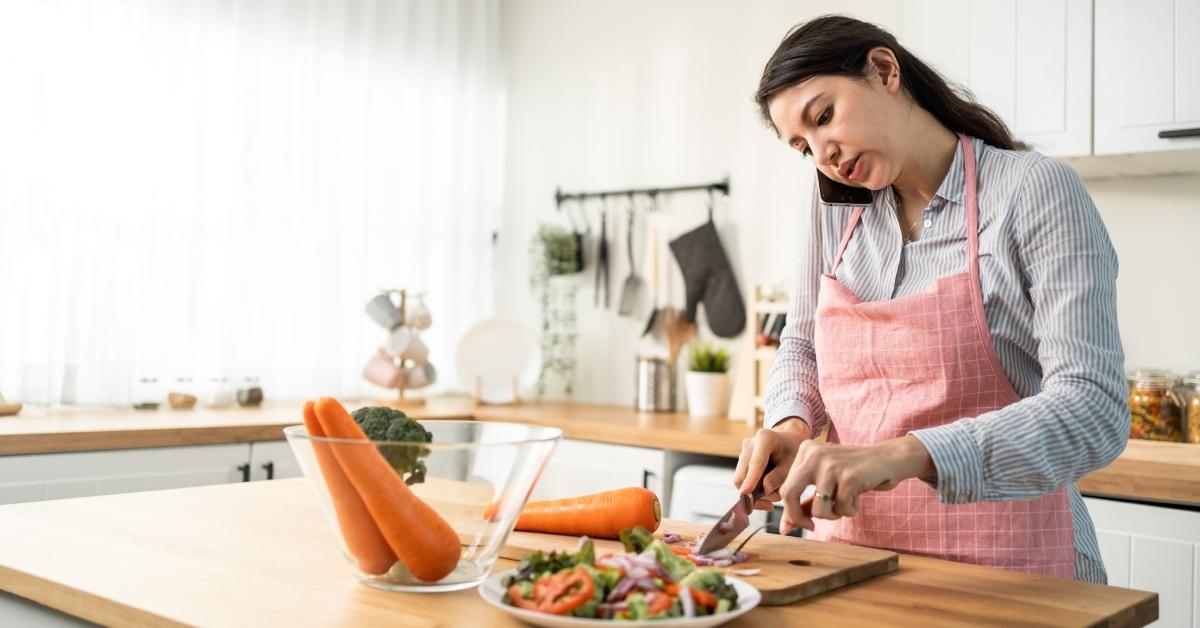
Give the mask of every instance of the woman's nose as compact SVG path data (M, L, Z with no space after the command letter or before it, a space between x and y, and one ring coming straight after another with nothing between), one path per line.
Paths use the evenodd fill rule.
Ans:
M836 168L838 152L835 145L830 142L824 142L814 146L814 153L818 165L829 166Z

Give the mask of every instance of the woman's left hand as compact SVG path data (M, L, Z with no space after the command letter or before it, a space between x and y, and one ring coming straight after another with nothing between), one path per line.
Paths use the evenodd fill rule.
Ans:
M867 446L830 444L807 440L801 443L787 476L780 489L780 497L785 509L780 532L785 533L795 528L813 529L812 518L832 519L854 516L859 511L861 495L872 490L890 490L906 479L916 477L931 477L937 472L927 451L916 437L906 436ZM812 517L806 515L801 505L801 495L809 485L815 485L816 492L811 503Z

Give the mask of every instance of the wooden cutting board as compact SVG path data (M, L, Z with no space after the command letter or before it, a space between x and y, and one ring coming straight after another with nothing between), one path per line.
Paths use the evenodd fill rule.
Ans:
M900 557L895 552L834 543L827 543L767 533L763 531L754 536L742 551L748 555L748 560L723 571L758 568L763 570L756 575L740 578L762 592L762 604L773 606L789 604L885 573L897 571ZM569 536L513 531L501 552L503 558L518 560L535 551L576 551L579 538ZM696 535L707 531L707 526L687 522L664 520L655 536L660 538L664 530L678 534L691 541ZM597 554L625 551L618 541L595 540ZM741 542L740 537L731 544L731 549Z

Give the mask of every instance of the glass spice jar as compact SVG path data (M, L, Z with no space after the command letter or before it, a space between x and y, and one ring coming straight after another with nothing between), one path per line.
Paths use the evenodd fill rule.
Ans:
M191 377L178 377L175 381L167 397L169 405L174 409L190 409L194 407L198 399L194 389Z
M226 378L222 377L214 377L210 379L202 400L203 405L210 408L223 408L233 405L235 400L234 393Z
M1183 377L1179 385L1176 389L1178 399L1183 407L1182 420L1183 442L1200 444L1200 370L1193 370Z
M1182 408L1172 386L1173 382L1170 372L1162 369L1140 369L1132 375L1128 404L1131 414L1130 438L1179 442L1183 440Z
M263 391L260 385L258 377L246 377L236 394L237 402L241 407L251 407L261 405L263 398Z
M161 402L161 394L156 377L143 376L134 380L131 396L133 408L139 410L157 410Z

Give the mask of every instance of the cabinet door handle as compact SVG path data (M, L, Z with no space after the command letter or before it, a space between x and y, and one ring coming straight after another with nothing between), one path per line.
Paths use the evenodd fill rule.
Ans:
M250 467L249 463L239 465L236 469L242 473L242 482L250 482Z
M644 489L649 489L649 481L651 476L654 475L651 471L647 469L643 469L643 474L642 485Z
M275 469L273 461L261 465L266 472L267 476L266 480L272 480L274 477L274 471Z
M1163 139L1188 138L1191 137L1200 137L1200 127L1194 127L1196 128L1191 128L1168 130L1162 130L1157 133L1158 138Z

